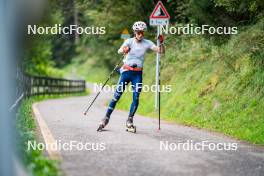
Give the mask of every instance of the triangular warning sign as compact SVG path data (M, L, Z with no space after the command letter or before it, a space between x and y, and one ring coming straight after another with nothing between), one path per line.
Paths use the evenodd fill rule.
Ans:
M150 17L150 18L155 19L169 19L170 17L170 16L167 11L162 2L160 0L155 7Z

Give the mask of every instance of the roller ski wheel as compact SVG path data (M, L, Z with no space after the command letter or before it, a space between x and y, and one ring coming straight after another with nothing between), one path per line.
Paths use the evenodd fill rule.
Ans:
M132 126L130 127L126 127L126 131L129 132L136 133L136 126Z
M100 124L97 130L97 132L99 132L103 131L104 126L101 124Z
M129 117L127 120L126 125L126 131L129 132L136 133L136 126L133 125L133 118Z
M108 123L109 122L109 118L106 118L106 117L102 119L102 121L99 126L97 130L97 132L99 132L103 131L103 127L104 129L105 127Z

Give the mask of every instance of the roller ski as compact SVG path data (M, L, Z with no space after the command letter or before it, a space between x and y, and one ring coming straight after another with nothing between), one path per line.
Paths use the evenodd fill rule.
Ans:
M128 118L127 122L126 123L126 131L129 132L136 133L136 126L133 125L133 119L132 118Z
M103 118L97 130L97 132L102 132L105 127L108 123L109 122L109 118L105 117L106 118Z

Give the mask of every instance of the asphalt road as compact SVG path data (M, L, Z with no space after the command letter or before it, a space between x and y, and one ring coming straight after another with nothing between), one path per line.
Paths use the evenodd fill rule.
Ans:
M85 108L95 95L95 92L87 96L43 101L37 104L37 108L51 131L54 138L62 144L69 144L72 140L73 146L77 142L88 146L87 150L79 150L75 147L71 150L65 149L60 151L62 158L61 168L67 176L86 176L93 175L104 176L157 175L187 175L204 176L208 175L212 176L229 175L233 176L237 175L242 176L264 176L264 152L263 147L251 145L214 133L203 130L182 126L162 121L161 131L157 131L158 123L156 119L136 115L135 120L135 124L137 127L137 133L133 134L125 131L125 123L127 116L127 112L115 110L109 124L103 132L96 132L97 127L107 108L104 105L109 98L109 94L103 93L96 102L87 116L83 115ZM211 150L207 147L202 150L192 150L186 147L186 143L199 145L204 141L205 145L210 143L211 149L218 144L221 146L227 146L225 150ZM161 142L166 145L166 140L171 148L165 149ZM183 147L185 142L185 149Z

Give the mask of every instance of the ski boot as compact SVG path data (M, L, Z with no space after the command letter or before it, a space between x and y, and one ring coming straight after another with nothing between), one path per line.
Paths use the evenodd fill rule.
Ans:
M126 131L129 132L136 133L136 126L133 125L133 118L129 117L127 120L126 125Z
M109 118L108 117L104 117L101 122L97 130L97 132L99 132L103 131L103 128L108 124L109 120Z

